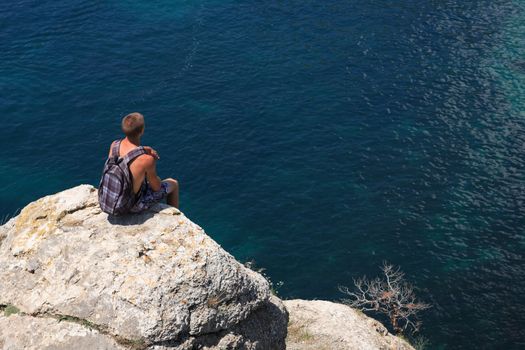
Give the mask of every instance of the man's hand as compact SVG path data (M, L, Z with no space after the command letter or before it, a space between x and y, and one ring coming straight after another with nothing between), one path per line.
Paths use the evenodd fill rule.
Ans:
M160 159L160 157L156 151L152 148L148 146L143 146L143 147L146 152L146 154L153 156L156 160Z

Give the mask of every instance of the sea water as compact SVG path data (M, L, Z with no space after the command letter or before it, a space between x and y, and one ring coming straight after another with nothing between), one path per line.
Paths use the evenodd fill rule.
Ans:
M382 260L400 266L422 300L434 306L423 313L421 333L436 349L516 349L525 346L525 304L521 294L525 288L525 165L525 3L521 1L231 1L227 0L147 1L6 1L0 3L0 216L8 216L39 197L83 183L96 185L111 141L120 137L119 124L123 115L137 110L146 116L144 142L160 152L159 174L180 180L182 210L240 261L255 261L275 283L280 297L341 300L340 285L352 286L352 278L378 275Z

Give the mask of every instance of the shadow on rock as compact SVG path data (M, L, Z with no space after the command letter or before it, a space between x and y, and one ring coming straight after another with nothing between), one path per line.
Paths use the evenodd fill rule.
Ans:
M114 225L128 226L135 225L139 225L143 224L148 220L152 218L157 213L152 211L148 211L138 214L132 214L124 215L120 216L108 215L108 222Z

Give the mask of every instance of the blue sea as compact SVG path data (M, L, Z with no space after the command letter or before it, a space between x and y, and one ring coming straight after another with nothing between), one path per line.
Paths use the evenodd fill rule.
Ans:
M520 0L366 1L244 1L222 0L98 1L76 0L52 1L7 0L0 3L0 217L10 217L34 199L83 183L97 185L110 142L120 137L119 122L127 112L141 111L147 120L143 142L160 152L159 172L162 177L176 177L181 183L181 210L240 261L254 261L272 279L281 298L312 298L338 301L344 297L337 286L352 286L354 278L379 275L383 260L401 267L420 299L434 306L423 313L420 334L430 341L429 349L525 349L525 154L525 2Z

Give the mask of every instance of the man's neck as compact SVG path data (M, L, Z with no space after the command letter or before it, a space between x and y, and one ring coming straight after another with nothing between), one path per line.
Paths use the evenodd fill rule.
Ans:
M139 145L140 147L140 137L134 138L126 137L126 140L130 143L138 147Z

